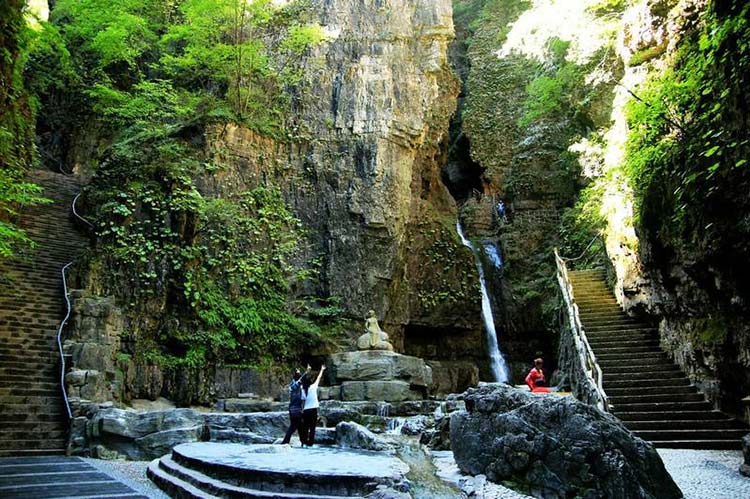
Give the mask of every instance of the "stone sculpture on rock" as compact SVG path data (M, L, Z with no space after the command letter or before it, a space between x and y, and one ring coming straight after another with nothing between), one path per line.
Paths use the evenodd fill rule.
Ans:
M374 311L370 310L365 320L366 332L357 339L357 348L360 350L383 350L392 351L394 350L393 346L389 341L388 335L380 328Z

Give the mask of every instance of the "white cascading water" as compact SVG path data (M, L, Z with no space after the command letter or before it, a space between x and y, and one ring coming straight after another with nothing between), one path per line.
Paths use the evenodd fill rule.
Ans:
M456 226L458 234L463 244L470 249L475 256L475 260L480 279L482 299L482 316L485 328L489 354L491 362L491 369L496 382L506 382L509 380L507 364L499 350L496 331L483 267L477 251L473 244L465 237L459 220Z

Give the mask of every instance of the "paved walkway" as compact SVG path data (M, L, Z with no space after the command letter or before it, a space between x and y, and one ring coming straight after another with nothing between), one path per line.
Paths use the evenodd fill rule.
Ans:
M92 466L80 458L56 457L23 457L19 458L0 458L0 498L26 498L33 499L66 497L81 498L147 498L129 486Z
M750 479L739 474L738 469L743 460L742 451L691 450L687 449L658 449L666 468L682 491L685 499L729 499L750 498Z

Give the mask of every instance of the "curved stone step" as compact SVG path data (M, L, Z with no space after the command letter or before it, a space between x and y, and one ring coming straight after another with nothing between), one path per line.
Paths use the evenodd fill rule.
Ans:
M216 480L230 486L246 489L252 494L260 492L292 495L279 497L356 497L370 494L378 485L397 486L405 482L405 477L409 469L405 463L386 453L315 447L306 449L275 445L250 445L208 442L177 445L163 465L153 461L150 471L158 480L166 478L159 471L191 485L201 492L210 494L212 490L202 490L203 478L190 484L192 477L179 473L184 469L196 472L212 480L215 485ZM268 495L249 495L239 497L269 497ZM173 462L181 468L170 466Z
M689 410L667 411L645 411L629 412L616 410L616 415L627 424L634 421L639 421L674 420L722 420L727 419L726 414L715 410Z
M340 499L341 496L276 492L257 490L232 485L206 475L198 471L187 468L174 461L168 456L152 461L148 466L146 475L161 488L174 497L192 497L196 498L213 497L229 497L267 499L275 498L282 499Z

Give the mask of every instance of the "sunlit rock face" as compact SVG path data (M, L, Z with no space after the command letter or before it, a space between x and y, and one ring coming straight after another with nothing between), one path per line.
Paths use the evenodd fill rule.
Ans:
M707 242L693 241L687 244L672 236L650 229L647 223L639 222L628 180L614 170L623 162L628 128L624 110L626 102L633 98L629 91L639 92L637 85L666 68L690 31L700 24L700 16L707 8L706 0L654 0L635 4L625 12L622 29L615 47L623 61L632 61L638 54L653 54L647 63L627 64L613 103L612 125L605 137L604 171L615 172L606 187L602 209L607 220L606 247L614 271L616 296L625 309L632 313L647 313L659 327L662 346L718 407L741 416L740 400L750 387L750 337L746 289L731 252L717 258L717 248L727 248L729 241L743 230L743 201L713 199L714 204L731 204L736 207L727 217L736 217L738 232L721 234ZM647 213L640 213L644 219L664 217L662 213ZM716 126L733 128L732 122ZM704 210L702 206L693 206L694 210Z
M457 207L440 178L450 117L455 111L458 83L447 61L448 44L453 40L452 3L448 0L394 0L366 1L337 0L313 2L316 18L330 37L306 59L307 75L301 88L294 92L290 134L296 136L291 145L263 138L249 130L229 125L215 132L210 145L234 166L211 181L216 192L238 189L262 180L279 185L292 208L308 230L309 244L301 265L315 258L320 258L320 279L298 292L340 296L352 317L363 317L370 308L375 310L397 351L404 351L405 332L411 327L427 328L430 335L452 334L472 343L466 347L481 359L483 352L476 275L470 253L461 247L453 229Z

